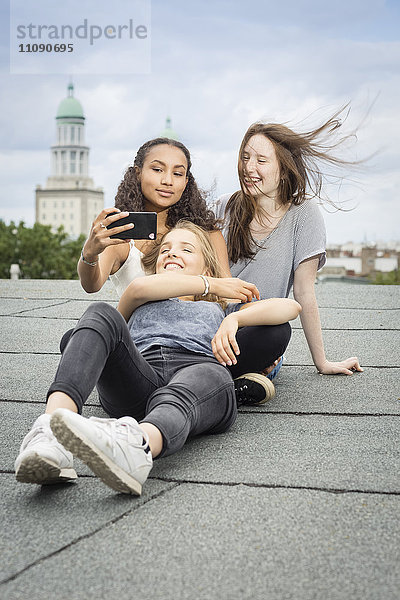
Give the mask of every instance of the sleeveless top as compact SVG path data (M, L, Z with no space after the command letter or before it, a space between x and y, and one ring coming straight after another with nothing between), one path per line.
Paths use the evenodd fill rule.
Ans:
M141 258L143 255L135 245L133 241L130 242L130 250L127 258L123 265L119 268L117 272L109 276L109 278L113 284L119 296L121 296L129 284L134 279L145 275L141 263Z

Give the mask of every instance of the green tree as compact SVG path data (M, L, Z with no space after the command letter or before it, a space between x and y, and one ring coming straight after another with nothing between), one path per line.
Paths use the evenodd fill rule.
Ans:
M17 237L13 232L17 230L13 221L8 226L0 219L0 278L10 278L10 265L16 262L16 247Z
M13 221L8 226L0 219L0 278L10 278L10 265L14 263L19 264L22 277L36 279L77 279L76 265L86 236L81 235L77 240L69 239L62 226L53 234L50 226L37 223L31 228L25 226L24 222L20 222L17 226Z
M400 273L399 269L397 269L386 273L380 272L375 273L371 278L371 283L381 285L400 285Z

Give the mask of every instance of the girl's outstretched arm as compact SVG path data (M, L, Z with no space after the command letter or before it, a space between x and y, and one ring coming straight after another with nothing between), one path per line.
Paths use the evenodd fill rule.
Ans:
M302 309L300 305L297 301L287 298L272 298L246 304L235 313L238 318L238 327L260 325L278 325L294 319L299 315Z
M212 348L214 355L221 364L236 364L236 357L240 352L236 339L237 328L245 326L268 325L276 325L284 323L297 317L301 311L301 307L299 303L294 300L285 298L273 298L244 305L239 311L229 314L222 322L212 341Z
M295 299L302 305L301 322L314 363L320 373L325 374L343 374L350 375L355 371L363 371L358 361L357 357L351 357L339 362L331 362L326 359L325 353L318 307L314 288L318 262L318 256L302 262L295 272L293 290Z
M126 216L130 213L125 212L123 213L114 207L103 209L93 222L87 239L82 249L82 253L84 260L80 257L78 262L77 269L81 284L84 290L89 293L97 292L101 289L110 274L118 270L126 259L129 253L129 240L115 239L111 239L109 235L129 229L130 225L121 226L120 228L110 231L100 224L107 225L117 221L122 216Z
M117 308L127 322L134 310L147 302L162 300L183 296L191 296L201 294L205 291L205 281L198 275L189 275L177 272L169 272L142 277L133 280L122 295ZM239 298L246 302L259 297L259 293L255 285L236 278L217 278L207 277L209 284L209 292L225 298Z
M201 294L204 290L204 282L201 277L176 273L165 273L161 274L156 274L138 278L132 281L126 289L120 299L117 309L127 321L136 308L148 302L162 300L185 295L193 294Z

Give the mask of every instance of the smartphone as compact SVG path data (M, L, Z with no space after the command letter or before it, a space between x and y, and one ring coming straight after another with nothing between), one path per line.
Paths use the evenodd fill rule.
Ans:
M130 229L110 236L111 239L115 238L124 239L132 239L143 240L148 239L155 240L157 236L157 212L129 212L129 215L118 220L107 226L107 229L111 229L117 227L130 223L134 223L134 227ZM110 213L114 215L118 213Z

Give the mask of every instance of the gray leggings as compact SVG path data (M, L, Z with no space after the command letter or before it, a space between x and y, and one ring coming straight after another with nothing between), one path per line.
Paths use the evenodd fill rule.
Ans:
M96 385L102 407L112 417L132 416L139 421L153 423L163 434L163 449L160 456L166 456L180 450L189 436L224 432L235 422L237 411L233 380L228 369L219 364L215 358L171 348L153 347L141 354L132 340L126 322L118 311L106 303L99 302L91 304L73 330L67 331L60 344L62 355L55 378L49 389L47 396L56 391L61 391L70 396L77 406L79 414L92 390Z

